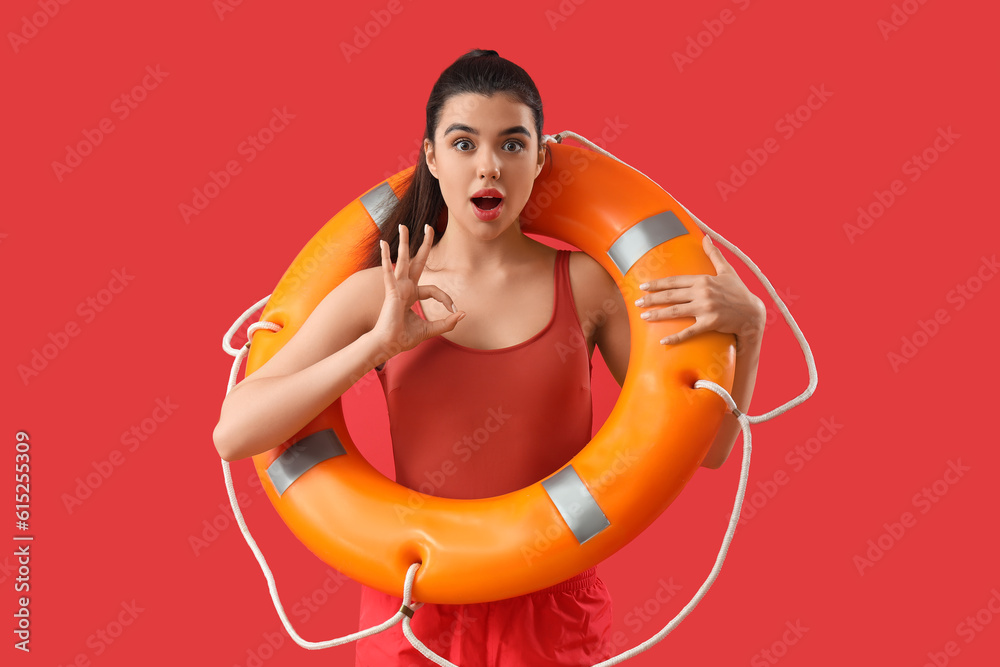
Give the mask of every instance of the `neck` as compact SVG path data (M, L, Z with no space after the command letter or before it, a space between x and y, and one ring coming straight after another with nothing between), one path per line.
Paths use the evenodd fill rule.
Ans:
M454 220L449 216L448 226L442 238L432 249L427 262L427 268L436 271L444 271L472 277L484 275L503 276L526 261L532 244L531 240L524 235L517 220L497 236L475 235ZM487 223L481 223L485 231Z

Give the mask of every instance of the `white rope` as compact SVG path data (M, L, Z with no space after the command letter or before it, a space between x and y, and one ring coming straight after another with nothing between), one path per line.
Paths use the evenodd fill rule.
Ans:
M806 401L816 389L818 378L812 353L800 329L766 277L741 250L712 230L678 202L703 232L721 243L744 262L765 287L794 333L806 360L810 384L802 394L763 415L753 416L741 413L728 391L713 381L699 380L694 383L695 388L709 389L721 397L739 422L743 435L743 459L734 506L723 542L712 570L697 592L675 617L657 633L640 644L591 667L607 667L618 664L647 650L660 641L676 628L698 604L712 585L720 572L739 521L748 478L752 446L750 424L767 421ZM424 603L411 604L411 591L419 563L410 566L405 577L402 608L394 616L377 626L336 639L320 642L309 642L301 639L292 627L281 605L273 577L264 557L251 536L241 513L232 484L229 462L222 460L227 489L236 520L246 541L253 551L267 579L273 603L289 635L301 646L308 649L321 649L346 643L386 630L402 620L403 633L413 646L430 660L443 667L459 667L426 647L412 632L411 617ZM281 329L273 322L259 322L248 327L248 343L238 351L231 347L231 338L246 319L269 299L269 295L247 310L233 325L223 338L223 349L236 357L230 377L227 394L235 384L240 363L247 354L252 333L257 328ZM551 140L560 141L563 136L572 137L595 150L624 164L647 178L645 174L575 132L566 131L553 135L544 135L543 142Z
M758 416L748 416L750 423L758 423L770 420L807 400L814 392L818 382L818 377L811 349L797 324L767 278L754 263L737 247L706 225L657 183L645 174L584 137L572 131L564 131L553 135L543 135L543 142L550 140L561 142L563 137L571 137L587 145L594 150L621 163L645 177L676 201L703 232L738 256L764 286L770 296L776 303L785 320L792 330L803 352L807 364L809 384L803 393L775 409Z
M410 614L404 616L402 629L404 634L411 644L426 657L430 660L443 667L460 667L449 661L428 648L414 635L412 630ZM413 581L420 564L416 563L409 567L404 583L403 607L409 607L411 593ZM424 603L419 603L420 606Z
M309 650L319 650L352 642L381 632L400 622L406 616L402 609L381 624L339 638L317 642L303 640L292 626L282 606L273 575L264 556L250 533L243 516L234 489L229 461L221 459L228 494L233 513L245 540L253 552L265 576L274 606L286 630L296 643ZM231 346L232 337L248 317L267 302L269 295L244 312L223 337L223 348L235 357L226 391L227 395L235 385L241 362L248 354L252 334L258 329L264 328L274 331L281 330L280 325L266 321L257 322L249 326L247 330L248 343L238 350ZM412 609L419 609L423 603L419 603Z
M738 488L732 514L718 556L712 569L705 581L692 598L678 614L657 633L640 644L600 663L595 663L592 667L609 667L625 661L647 650L659 642L677 627L699 603L715 581L720 572L739 521L748 478L752 446L749 416L740 412L730 394L722 387L716 383L704 380L697 380L694 387L709 389L723 398L730 410L738 419L744 436L743 457ZM413 634L409 617L403 619L403 632L412 645L426 657L442 667L460 667L430 650ZM414 564L408 572L404 586L404 605L408 604L410 587L419 564Z
M272 295L268 295L260 300L247 310L238 318L224 335L222 343L224 351L232 356L236 356L238 352L231 344L232 338L245 321L254 312L264 306ZM248 329L247 335L248 339L247 346L248 346L252 332Z

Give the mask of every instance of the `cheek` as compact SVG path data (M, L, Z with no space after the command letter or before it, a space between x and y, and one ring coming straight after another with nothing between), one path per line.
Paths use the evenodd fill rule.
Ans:
M463 204L465 199L465 192L463 188L454 184L442 183L442 194L447 205L451 207L455 206L459 206Z
M518 180L518 197L523 201L527 201L531 194L535 183L535 177L534 170L530 169L526 169L520 176Z

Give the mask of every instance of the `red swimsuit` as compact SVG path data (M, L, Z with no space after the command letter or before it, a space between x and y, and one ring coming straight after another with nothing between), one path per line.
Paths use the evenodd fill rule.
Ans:
M392 357L377 373L386 395L397 483L431 495L452 498L486 498L526 487L555 472L584 447L592 437L591 361L573 298L569 276L569 250L558 250L555 263L555 300L552 317L543 329L527 340L510 347L486 350L466 347L436 335L411 350ZM463 667L587 665L610 657L611 599L594 567L543 591L486 603L458 605L425 604L412 616L414 634L434 651ZM433 665L409 644L399 626L357 642L357 666ZM380 624L399 610L402 599L362 585L360 628ZM418 300L417 313L426 320Z

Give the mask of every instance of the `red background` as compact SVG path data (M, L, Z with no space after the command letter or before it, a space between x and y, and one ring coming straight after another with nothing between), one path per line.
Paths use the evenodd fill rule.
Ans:
M341 207L415 157L429 88L444 67L470 48L493 48L529 71L544 96L546 133L569 129L596 139L611 120L622 126L608 149L658 182L701 219L746 252L780 290L815 353L820 380L813 399L756 429L745 516L715 587L679 629L629 664L773 664L778 654L782 665L908 664L988 665L1000 654L1000 621L986 605L1000 585L996 547L996 352L991 346L1000 280L968 285L981 290L960 305L955 295L998 250L993 196L997 171L996 10L980 4L746 2L508 2L479 10L468 3L409 2L349 61L340 48L389 4L243 3L220 15L213 3L70 2L46 19L38 1L15 0L2 10L6 213L0 227L0 263L7 307L0 497L13 536L15 432L25 430L31 441L31 655L3 646L4 664L137 664L249 665L267 636L282 644L264 665L353 664L353 644L313 653L294 645L280 624L257 564L233 521L196 555L190 542L229 505L212 437L232 360L219 346L223 334L240 312L271 291L302 245ZM598 568L612 592L622 651L656 633L690 600L710 570L731 509L740 466L740 442L725 467L699 471L681 497L649 530ZM232 465L236 487L251 499L244 515L275 573L286 609L318 590L330 571L292 537L254 485L249 460ZM807 384L805 365L787 326L779 320L767 328L751 414L761 414L799 394ZM359 585L349 580L307 617L291 614L298 633L315 642L357 630ZM386 410L377 381L345 400L353 432L377 465L388 471ZM178 212L231 159L242 171L188 224ZM725 200L717 184L772 136L780 148ZM295 117L252 162L237 151L241 142L267 124L276 106ZM106 117L115 128L61 181L52 167ZM851 239L844 229L898 178L906 189L864 233ZM13 540L6 536L0 562L0 609L8 627L16 607ZM67 510L65 497L117 449L124 459L89 497ZM177 408L132 452L120 437L168 398ZM596 429L610 412L619 391L602 361L594 363ZM915 182L903 165L934 143L940 127L959 136ZM147 66L168 73L124 119L111 104L143 81ZM18 372L70 322L80 328L36 376ZM807 102L813 85L831 94L790 137L775 124ZM907 362L894 368L889 357L941 310L943 322ZM121 268L135 277L90 319L77 306L98 295ZM797 465L795 450L817 435L824 419L843 425L809 460ZM132 600L142 610L111 644L95 639ZM888 549L861 573L856 561L881 537ZM703 51L679 69L674 56L700 35ZM655 599L660 578L682 589L664 605ZM916 519L897 539L885 531L907 511ZM771 303L750 272L727 252L748 286ZM782 643L787 622L809 628L794 644ZM907 21L885 35L878 25L896 11ZM769 498L759 487L781 471L788 476ZM950 461L969 468L960 478L945 475ZM936 502L913 500L927 486Z

